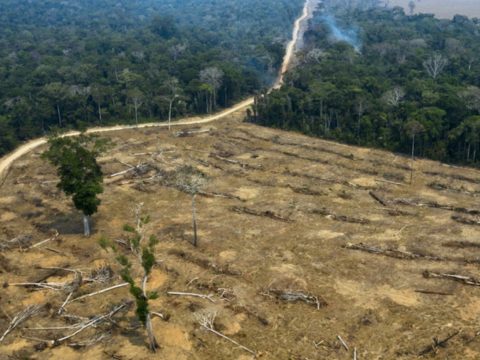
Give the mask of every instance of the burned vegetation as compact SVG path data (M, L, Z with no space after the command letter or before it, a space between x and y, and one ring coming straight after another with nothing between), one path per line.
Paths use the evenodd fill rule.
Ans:
M478 170L453 169L435 162L415 160L413 181L410 185L410 160L386 152L356 148L240 123L241 114L223 123L202 128L184 127L177 131L155 130L128 130L109 135L114 145L97 159L105 176L102 204L92 219L92 237L85 238L77 224L80 217L66 197L57 189L54 169L39 159L41 149L16 162L0 191L0 281L3 286L0 298L0 357L41 359L48 358L149 359L154 349L164 359L313 359L430 358L473 359L480 357L478 317L480 212Z

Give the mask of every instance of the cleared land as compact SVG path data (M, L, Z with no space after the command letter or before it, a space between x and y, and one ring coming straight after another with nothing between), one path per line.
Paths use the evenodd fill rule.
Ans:
M101 234L113 240L122 240L122 224L132 221L132 207L141 201L153 219L149 229L161 239L157 249L158 262L148 285L160 295L151 308L167 316L168 322L155 317L154 328L162 348L156 357L163 359L251 359L250 354L199 327L198 314L217 312L215 328L256 352L264 359L352 359L356 347L359 359L411 359L419 356L455 359L478 359L480 355L479 319L480 311L478 270L480 260L479 221L480 171L450 167L431 161L416 160L413 186L409 185L409 160L386 152L345 146L290 133L241 123L242 114L234 114L227 121L201 128L208 131L177 137L163 128L128 130L102 135L111 138L116 145L100 160L106 174L113 174L129 168L124 164L144 165L124 175L108 178L100 213L94 218L96 235L88 239L81 237L81 218L68 201L56 188L54 169L38 159L42 147L14 163L0 191L0 282L5 284L0 295L0 335L5 331L13 316L31 304L46 304L41 312L16 328L0 345L0 358L61 359L149 359L150 355L132 309L115 314L114 320L86 330L57 347L44 346L43 341L70 334L76 329L40 330L31 328L73 326L86 318L104 314L129 296L125 287L66 305L66 313L83 319L56 315L68 293L51 289L37 290L10 284L37 281L66 284L74 279L69 271L46 269L55 267L82 270L84 279L93 278L103 268L103 282L85 282L74 292L76 297L120 283L114 253L102 250L97 242ZM191 233L190 196L165 184L164 179L184 165L192 165L210 177L203 195L198 198L200 248L190 246ZM166 295L169 290L211 295L213 300ZM51 237L56 229L61 236L34 248L27 247ZM338 336L349 346L346 351Z
M415 13L432 13L441 18L452 18L453 16L458 14L467 16L471 18L476 17L480 17L480 3L476 0L418 0L414 2L416 3ZM408 5L411 0L390 0L389 3L392 6L403 6L408 12Z

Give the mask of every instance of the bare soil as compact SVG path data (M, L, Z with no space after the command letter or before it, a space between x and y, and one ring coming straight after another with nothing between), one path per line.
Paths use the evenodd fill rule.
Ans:
M0 251L0 336L7 328L11 318L30 304L45 304L43 311L19 326L0 345L0 359L252 359L251 354L201 328L197 319L203 312L216 312L215 329L253 350L263 359L352 359L356 347L358 359L414 359L419 357L445 359L480 359L480 288L460 278L432 276L446 274L479 278L480 226L474 224L479 215L480 171L449 166L427 160L416 160L413 184L409 184L409 159L391 153L343 145L240 122L244 114L238 113L218 123L203 126L212 130L180 138L162 128L127 130L101 135L112 139L115 144L99 161L107 175L127 169L124 164L150 164L150 170L107 179L102 204L94 220L94 236L85 239L81 234L81 217L55 185L55 170L40 159L41 147L14 163L0 191L0 244L10 244ZM156 249L158 262L147 286L160 295L151 305L151 310L164 314L165 320L155 317L153 324L161 349L153 356L147 349L145 336L131 308L114 316L111 321L85 331L56 347L44 342L72 333L72 329L34 330L39 327L67 327L76 321L56 314L68 294L63 291L35 290L9 284L39 280L48 275L47 266L81 270L85 278L95 269L111 266L114 277L105 283L85 283L74 293L76 297L120 283L114 252L102 250L98 243L101 235L114 241L123 239L122 225L132 221L132 207L141 201L152 218L149 230L161 240ZM155 179L156 174L175 170L188 164L204 172L209 179L202 196L198 196L199 248L192 247L190 196ZM66 305L66 314L88 317L108 313L114 305L130 297L127 288L122 288ZM214 304L206 299L166 295L169 290L213 295ZM60 271L44 280L50 282L71 282L73 273ZM60 234L59 238L32 249L25 248L52 236L55 228ZM468 224L453 220L453 214L475 221ZM348 345L348 351L341 343L338 336ZM7 242L22 235L21 241Z

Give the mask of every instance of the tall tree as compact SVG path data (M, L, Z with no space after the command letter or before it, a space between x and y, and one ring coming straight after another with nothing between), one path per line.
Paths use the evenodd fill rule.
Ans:
M212 98L210 103L213 104L213 108L217 107L216 106L217 100L217 93L222 84L224 73L222 70L216 67L208 67L200 72L200 80L209 86L211 90L211 94Z
M168 128L170 132L171 126L171 122L173 107L175 103L180 99L182 91L179 80L177 78L173 77L166 80L163 87L164 89L164 94L162 98L168 103Z
M45 159L57 168L57 173L60 178L60 181L57 186L67 195L72 197L75 208L81 211L83 215L84 235L88 237L91 233L90 222L91 216L96 213L101 202L97 196L103 192L103 174L101 168L97 163L96 158L105 147L105 141L103 140L82 135L77 137L54 137L49 140L49 149L41 155Z

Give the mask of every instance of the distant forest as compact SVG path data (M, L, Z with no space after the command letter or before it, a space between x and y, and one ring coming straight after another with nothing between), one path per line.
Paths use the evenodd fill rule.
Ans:
M453 20L439 20L430 15L408 15L400 7L388 8L374 5L375 1L325 0L315 15L305 36L306 47L298 59L298 66L290 72L284 86L280 90L258 96L256 110L251 117L251 121L268 126L297 131L307 134L363 146L378 147L398 152L410 153L414 144L416 155L443 161L479 166L480 159L480 20L456 15Z
M301 11L304 0L105 0L101 1L93 0L2 0L0 4L0 126L0 156L26 139L45 134L54 129L83 128L87 126L145 121L163 121L170 117L208 113L218 108L227 106L271 83L275 77L282 60L285 43L291 33L292 23Z

